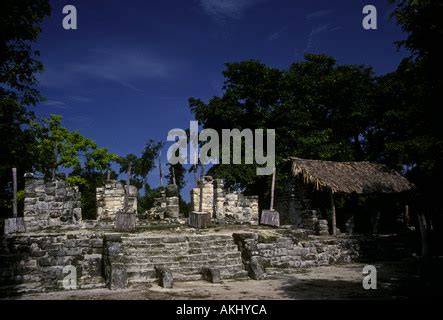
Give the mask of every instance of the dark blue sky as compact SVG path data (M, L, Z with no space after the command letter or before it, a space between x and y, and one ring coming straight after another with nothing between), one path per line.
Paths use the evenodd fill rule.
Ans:
M385 0L360 1L338 0L334 1L254 0L171 0L157 1L135 0L122 1L112 0L54 0L52 16L45 21L37 45L46 70L39 78L41 90L47 101L36 107L37 114L44 116L55 113L63 115L65 126L95 140L100 145L119 155L130 153L139 154L148 138L165 141L168 130L175 128L188 128L193 116L188 109L187 100L190 96L206 100L221 93L223 64L227 62L248 59L257 59L273 67L286 68L293 62L301 60L304 52L325 53L334 56L340 63L370 64L378 75L393 71L405 54L397 51L393 42L405 37L389 16L392 9ZM375 5L378 11L378 30L367 31L362 28L362 7L367 4ZM78 15L78 30L64 30L62 8L69 4L76 6ZM158 170L151 173L150 181L153 186L158 186ZM192 180L184 192L186 200Z

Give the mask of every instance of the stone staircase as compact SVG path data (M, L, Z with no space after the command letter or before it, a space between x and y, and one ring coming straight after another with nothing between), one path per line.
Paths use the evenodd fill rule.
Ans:
M173 275L175 281L193 281L202 279L201 271L203 267L208 267L218 269L222 279L238 279L247 278L247 274L242 263L241 254L232 237L228 235L188 236L169 236L161 237L139 236L128 235L130 236L122 236L122 251L125 257L125 262L128 280L128 284L133 286L139 284L149 283L157 281L155 266L169 268Z

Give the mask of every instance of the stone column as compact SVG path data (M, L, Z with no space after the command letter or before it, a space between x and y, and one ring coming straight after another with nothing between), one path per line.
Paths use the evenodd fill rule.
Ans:
M214 191L214 210L215 218L219 219L223 219L225 217L225 213L224 206L225 200L224 181L221 179L217 179L213 182L215 182Z
M203 180L198 182L198 187L193 189L191 193L191 198L193 206L193 211L199 212L199 206L200 186L203 182L203 199L202 212L210 213L212 217L214 210L214 191L213 180L211 176L205 176Z

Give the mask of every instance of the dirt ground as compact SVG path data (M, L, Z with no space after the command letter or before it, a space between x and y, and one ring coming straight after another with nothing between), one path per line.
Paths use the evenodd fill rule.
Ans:
M38 294L31 294L13 298L18 299L34 300L38 299L53 300L122 300L195 299L238 300L249 299L258 300L281 299L308 299L312 300L323 299L401 299L411 295L411 285L417 278L413 269L404 262L389 262L372 263L377 269L377 290L365 290L362 285L362 272L364 264L357 263L295 270L291 273L269 275L266 280L258 281L253 280L235 281L225 281L220 284L211 284L203 281L191 282L180 282L174 283L174 289L164 289L155 284L141 288L111 291L107 289L80 290Z

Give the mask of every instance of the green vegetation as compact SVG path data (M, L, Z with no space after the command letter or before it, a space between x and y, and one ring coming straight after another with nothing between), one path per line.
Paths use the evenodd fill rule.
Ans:
M220 135L222 129L239 129L276 128L276 157L277 167L281 167L284 160L291 156L303 158L342 161L358 161L365 160L384 163L394 169L403 171L417 187L418 198L411 204L412 212L423 215L441 230L442 206L439 195L443 187L443 133L439 111L439 106L443 100L443 50L441 44L443 39L442 6L440 2L427 0L390 0L396 5L393 16L408 36L396 44L410 50L411 55L400 63L397 70L386 75L376 76L370 66L338 64L334 58L323 54L306 54L303 61L295 62L286 69L271 68L256 60L250 60L226 64L223 73L225 78L222 95L214 97L206 103L196 98L189 98L189 105L196 118L207 128L216 129ZM261 206L266 206L269 199L268 189L270 176L256 176L255 165L238 165L232 166L220 164L209 169L209 174L217 178L223 177L227 186L232 189L244 189L246 194L259 194Z
M439 116L439 105L443 99L443 50L441 45L443 38L442 14L443 8L440 2L427 0L388 0L395 5L393 17L408 36L396 43L410 51L410 56L402 61L395 72L377 77L370 66L340 64L332 57L322 54L306 54L304 60L295 62L285 69L275 69L255 60L227 63L223 73L225 80L222 95L205 102L196 98L189 98L189 105L196 118L206 127L220 131L226 128L276 128L277 166L290 156L331 160L366 160L380 162L405 173L418 187L418 205L410 210L424 215L434 223L434 230L441 230L442 208L439 196L443 187L443 132ZM149 139L139 158L135 153L119 157L77 132L63 128L61 116L52 115L47 119L36 119L31 108L42 100L35 76L44 69L38 58L38 52L31 48L40 32L40 23L51 13L49 0L6 0L0 6L0 137L0 211L3 216L11 214L11 167L18 168L19 190L24 190L23 174L27 171L40 171L50 180L60 172L67 174L69 183L80 186L85 217L93 217L95 213L95 188L110 178L117 178L118 174L112 170L115 163L121 164L119 173L126 173L129 182L145 192L140 198L139 210L143 211L151 208L154 198L160 195L160 189L151 188L147 182L148 173L153 169L162 144ZM227 186L232 189L245 189L245 194L258 194L262 205L266 205L269 176L256 176L255 165L214 165L208 173L216 178L223 177ZM185 169L180 164L168 167L167 180L182 189L185 184ZM181 210L188 210L186 204L181 200ZM189 169L197 174L196 167Z

